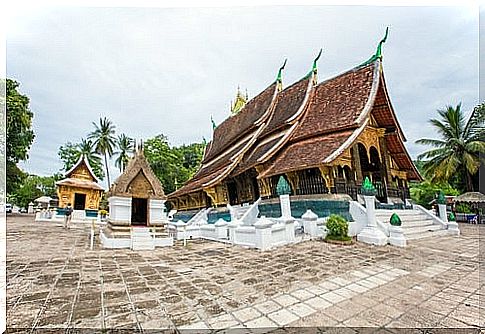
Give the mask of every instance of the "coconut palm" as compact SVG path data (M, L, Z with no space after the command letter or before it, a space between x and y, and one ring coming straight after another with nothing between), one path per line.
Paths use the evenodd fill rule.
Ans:
M415 143L433 146L434 148L418 156L418 159L429 159L423 165L424 172L429 177L432 182L449 181L453 178L457 177L464 178L467 191L473 191L472 176L477 173L480 165L479 153L485 153L484 131L485 117L485 104L476 107L467 122L461 108L461 103L454 108L449 106L442 110L438 110L441 119L431 119L430 123L434 126L441 138L439 139L420 139Z
M124 134L122 134L118 136L117 141L117 146L119 150L116 153L118 156L116 160L115 159L115 164L120 170L122 172L124 171L128 162L130 157L129 153L133 152L134 148L134 140Z
M116 138L114 137L115 131L115 125L108 119L105 117L99 119L99 125L94 122L92 123L95 128L95 130L89 134L88 138L94 140L93 144L94 144L98 153L104 155L105 166L107 179L109 188L110 184L110 180L108 164L108 156L111 158L113 154L113 151L116 146Z
M102 162L101 158L98 154L92 140L82 138L80 143L77 144L79 155L84 155L91 165L96 164L102 164Z

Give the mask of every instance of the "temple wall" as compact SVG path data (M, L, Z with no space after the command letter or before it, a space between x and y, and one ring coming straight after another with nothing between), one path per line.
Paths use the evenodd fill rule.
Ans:
M89 189L77 187L59 186L57 188L57 193L59 200L59 207L64 208L68 203L74 204L75 193L84 194L86 195L85 209L96 210L98 209L101 198L102 191L93 189Z

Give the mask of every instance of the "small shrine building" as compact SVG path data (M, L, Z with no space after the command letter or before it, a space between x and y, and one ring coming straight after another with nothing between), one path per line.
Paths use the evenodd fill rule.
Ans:
M320 55L314 60L312 70L302 78L288 87L283 89L281 76L284 65L280 68L275 81L214 129L212 141L206 147L200 169L184 186L169 195L169 200L173 207L179 211L238 204L276 196L277 182L282 175L291 187L291 195L346 194L356 200L364 178L368 177L377 189L377 199L382 202L403 201L409 197L409 181L422 180L404 145L406 140L391 102L383 71L381 48L387 36L386 30L386 37L380 41L375 54L367 61L343 73L319 83L317 79L317 61Z
M99 180L95 175L88 161L83 154L76 163L70 170L66 172L64 179L56 182L57 193L59 201L59 207L62 209L70 203L73 207L74 210L98 210L101 198L104 191L103 187L99 184Z
M165 223L164 213L166 197L163 190L163 186L150 167L144 156L141 144L136 151L134 157L129 161L125 170L116 180L112 185L108 193L109 208L110 214L109 224L123 226L157 226Z

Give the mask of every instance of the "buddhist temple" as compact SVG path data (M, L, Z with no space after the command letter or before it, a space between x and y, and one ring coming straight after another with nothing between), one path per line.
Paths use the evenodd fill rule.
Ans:
M101 196L104 191L103 187L99 185L99 181L92 170L88 160L87 160L83 154L76 163L65 175L65 179L56 182L58 199L59 199L59 207L64 208L70 202L74 210L98 210Z
M383 70L381 48L384 38L379 44L376 52L368 61L334 77L317 83L317 61L320 55L314 60L312 70L298 81L283 89L282 82L282 65L275 81L245 104L237 113L228 118L214 129L213 140L207 145L200 169L184 186L168 196L173 208L184 210L231 205L275 197L278 179L282 176L290 183L292 196L323 196L327 194L344 194L353 199L357 199L363 180L368 176L377 190L377 199L382 202L403 201L409 197L408 182L421 179L404 145L406 138L398 122L395 111L390 100Z

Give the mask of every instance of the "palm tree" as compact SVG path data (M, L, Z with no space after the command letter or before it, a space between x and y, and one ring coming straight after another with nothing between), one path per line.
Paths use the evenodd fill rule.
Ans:
M120 170L122 172L124 171L128 162L130 157L128 153L133 152L134 148L134 140L124 134L122 134L118 136L117 141L117 146L119 150L119 151L115 153L118 155L117 160L116 158L115 164Z
M95 128L93 132L89 134L88 138L94 140L94 144L98 153L104 155L106 174L107 175L108 187L110 186L110 178L109 174L108 161L107 157L112 157L114 148L116 145L116 138L114 137L115 131L115 127L111 121L105 117L99 119L99 126L95 122L91 122Z
M434 148L418 156L418 159L429 159L423 165L424 172L429 177L432 182L448 181L455 177L465 178L466 190L473 191L472 176L478 171L480 164L479 153L485 153L484 131L485 117L485 103L475 108L467 122L461 108L461 103L454 108L448 105L445 110L437 110L442 119L431 119L430 122L436 129L441 138L439 139L420 139L415 143L433 146Z
M102 162L101 158L96 151L96 148L91 140L82 138L80 143L77 144L77 151L78 155L77 160L82 154L86 158L93 169L93 171L97 172L99 167L99 172L96 174L103 174L102 169ZM100 179L103 179L104 175L101 176Z

